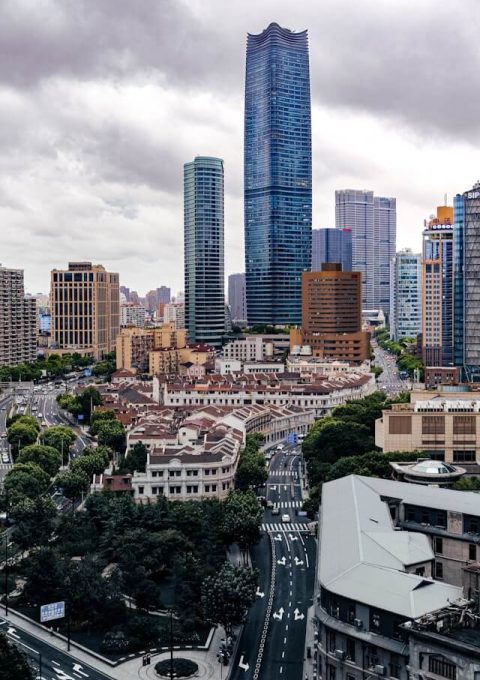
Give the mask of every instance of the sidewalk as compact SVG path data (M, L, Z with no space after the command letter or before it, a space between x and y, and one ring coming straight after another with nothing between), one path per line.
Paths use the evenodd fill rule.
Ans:
M115 680L131 680L134 676L143 679L154 678L158 679L154 669L156 662L170 657L170 651L151 652L151 665L143 667L142 662L142 655L136 656L118 665L104 661L94 652L85 649L73 641L71 643L71 651L67 652L67 642L65 638L57 634L53 634L43 627L10 610L9 609L8 621L11 626L21 629L45 643L61 651L80 663L90 666ZM223 666L217 661L217 653L220 647L221 640L224 636L223 628L219 627L215 629L208 649L204 650L174 648L174 657L188 658L196 662L200 668L196 677L211 680L226 680L231 669L231 665ZM0 612L4 617L4 605L0 605Z
M307 610L307 619L305 644L304 659L303 676L304 680L318 680L315 649L316 651L315 627L313 622L314 612L314 604Z

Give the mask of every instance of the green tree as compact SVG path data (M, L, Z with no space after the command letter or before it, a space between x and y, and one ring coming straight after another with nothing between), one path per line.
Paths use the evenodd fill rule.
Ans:
M25 424L20 422L16 422L9 428L7 437L12 449L12 453L15 459L16 458L21 448L34 444L37 440L38 435L38 431L30 425Z
M7 428L16 423L20 423L29 426L33 428L38 432L39 432L41 428L40 424L37 419L33 416L26 414L17 414L7 421Z
M222 530L226 543L229 544L234 542L238 544L242 552L244 559L249 548L260 540L260 529L262 518L262 511L259 505L256 495L253 491L248 491L244 492L236 490L230 492L224 504L224 517L222 526Z
M66 595L64 585L66 573L66 566L65 561L59 552L51 547L42 547L37 551L31 553L25 565L25 573L26 581L24 589L25 600L32 605L39 605L64 599Z
M116 421L116 415L113 410L107 409L109 410L96 411L92 414L91 419L91 425L90 429L91 433L95 436L97 435L99 426L105 422L109 422Z
M85 421L89 423L92 411L93 411L94 407L98 406L102 404L102 400L101 396L99 392L96 388L92 387L87 387L81 394L77 396L77 400L81 408L81 414L83 414L85 418Z
M47 428L40 433L40 439L41 443L47 446L55 448L62 456L62 461L65 466L68 462L71 448L76 440L76 434L72 429L66 426L60 425Z
M251 435L247 435L245 446L241 452L239 462L236 473L235 482L237 488L243 490L250 489L264 484L268 478L268 473L265 458L260 448L264 441L263 435L256 433Z
M14 506L11 512L11 516L14 521L13 539L18 546L23 550L36 546L47 545L53 531L57 514L57 509L52 499L48 496L41 496L35 499L25 498Z
M129 472L133 474L134 471L145 472L147 459L147 447L141 442L137 442L125 455L122 459L120 467L123 472Z
M319 427L314 427L304 441L303 450L307 463L313 458L325 463L332 463L341 457L362 454L374 448L374 441L367 426L354 422L346 422L329 418L322 421Z
M103 422L99 423L97 433L98 444L109 447L120 453L124 451L126 436L125 429L119 421L110 421L108 420Z
M215 575L206 577L203 582L201 599L205 618L209 623L222 625L227 636L232 635L233 627L242 623L246 613L255 600L258 575L249 568L236 566L227 561Z
M26 463L31 462L38 465L52 478L58 471L62 463L61 455L57 449L51 446L34 444L23 448L17 458L17 463Z
M465 476L457 480L453 485L453 489L464 491L480 491L480 478L474 477L465 477Z
M1 670L1 676L2 680L31 680L35 679L33 673L28 663L26 655L15 645L9 641L4 633L0 633L0 648Z
M89 489L90 483L90 479L84 471L74 470L61 473L56 477L55 482L58 487L62 489L63 495L74 502L78 498Z
M6 475L4 483L4 490L8 495L9 503L12 507L25 498L30 498L34 499L43 494L48 488L50 481L49 475L39 466L33 463L19 463L14 465Z
M105 456L100 453L92 453L88 455L83 455L72 461L70 468L72 472L80 472L86 474L90 481L94 474L99 474L103 473L108 463L108 459L105 461Z

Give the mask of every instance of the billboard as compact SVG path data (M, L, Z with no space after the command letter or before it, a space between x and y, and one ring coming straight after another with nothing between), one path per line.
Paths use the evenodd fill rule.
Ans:
M40 608L40 622L45 622L58 619L65 617L65 602L63 601L42 605Z

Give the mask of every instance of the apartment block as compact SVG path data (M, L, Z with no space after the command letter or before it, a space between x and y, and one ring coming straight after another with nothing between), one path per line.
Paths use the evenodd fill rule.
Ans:
M0 366L14 366L24 362L34 362L37 355L37 314L35 298L26 298L24 292L24 276L22 270L10 269L0 266Z
M90 262L70 262L67 270L54 269L51 273L51 291L52 333L51 350L62 352L76 352L99 359L115 349L115 343L119 330L119 277L117 273L108 273L102 265L94 265Z
M142 305L128 302L120 304L120 327L126 327L133 326L141 328L145 327L146 315L146 308Z
M147 372L149 368L149 355L154 348L154 336L151 331L136 327L122 328L116 339L116 366L117 370L125 370L133 372Z
M391 278L390 331L391 338L396 341L403 338L416 338L422 329L422 302L421 291L422 273L421 255L412 253L411 249L405 248L397 253L391 264Z

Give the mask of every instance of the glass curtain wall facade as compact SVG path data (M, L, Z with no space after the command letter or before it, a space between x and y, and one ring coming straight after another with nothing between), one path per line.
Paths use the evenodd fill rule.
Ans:
M184 265L185 287L185 320L190 343L207 343L214 346L220 346L225 330L224 255L224 173L223 160L209 157L196 157L193 162L184 164Z
M248 321L250 325L267 323L272 325L301 324L301 273L311 268L312 174L311 115L308 40L307 31L296 33L272 23L260 34L247 36L246 66L244 150L246 292Z
M322 264L338 262L342 264L342 271L352 271L352 233L350 229L344 229L324 228L312 230L312 271L321 271Z
M463 344L464 338L464 312L463 308L464 302L464 282L463 259L464 227L464 200L462 195L457 194L454 198L454 362L463 374L464 354Z
M480 181L472 189L463 194L464 213L463 248L463 276L464 280L463 321L464 337L463 342L464 364L465 376L467 380L476 382L480 381L480 287L479 283L480 261Z
M390 318L390 334L392 339L396 341L403 338L415 338L421 331L422 320L421 287L422 276L421 255L412 253L411 249L404 249L398 253L392 261L391 281L392 287Z
M352 270L362 272L362 307L369 310L382 309L388 316L390 308L390 265L396 251L396 199L374 196L374 191L348 190L335 191L336 207L336 229L352 229Z

